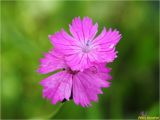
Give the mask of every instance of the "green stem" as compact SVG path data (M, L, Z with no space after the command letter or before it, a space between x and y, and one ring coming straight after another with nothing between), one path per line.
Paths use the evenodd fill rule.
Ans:
M59 111L64 104L65 103L61 103L59 107L52 113L48 116L48 119L54 118L54 117Z

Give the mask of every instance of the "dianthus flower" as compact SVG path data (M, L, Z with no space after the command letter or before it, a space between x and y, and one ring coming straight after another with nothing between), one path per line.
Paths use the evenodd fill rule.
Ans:
M53 104L55 104L59 101L61 102L72 99L74 100L75 104L79 104L85 107L91 105L91 101L98 101L98 94L102 94L101 88L105 87L106 88L110 86L110 82L107 80L111 80L112 77L109 75L110 69L106 67L106 63L112 62L116 57L116 53L115 47L118 42L121 38L121 36L117 30L110 29L107 31L105 27L100 35L96 36L97 31L98 27L98 24L93 25L92 21L89 17L84 17L82 21L79 17L72 20L72 24L70 27L70 31L72 35L70 35L62 29L60 32L57 32L53 35L49 35L49 38L54 46L54 48L48 53L44 54L44 58L40 59L40 66L38 70L39 73L44 74L58 70L59 72L56 73L41 81L40 83L43 87L43 97L44 97L52 101Z
M74 70L78 70L82 71L87 68L91 67L96 61L96 63L107 62L107 63L111 62L117 57L116 54L115 47L118 42L121 38L121 34L116 30L109 29L107 32L105 26L100 34L101 35L96 36L96 35L98 28L98 24L93 25L92 21L93 20L85 16L82 21L78 16L78 18L74 18L71 25L69 25L72 36L70 35L63 29L62 28L60 32L57 32L53 35L49 35L49 37L55 48L56 49L60 50L66 56L65 59L68 65Z
M40 84L44 87L43 92L43 97L48 98L46 99L51 99L52 103L55 104L59 101L61 101L68 100L73 98L73 99L76 104L80 104L84 107L92 104L89 103L92 101L97 101L98 99L97 95L102 93L101 88L104 87L109 87L110 83L107 81L111 79L111 76L109 75L110 69L105 67L105 63L97 64L96 63L91 67L87 69L82 72L78 70L72 70L65 62L63 54L62 54L57 51L51 50L50 52L45 54L44 56L45 57L40 60L41 64L39 70L38 68L38 72L44 74L44 73L48 73L57 70L59 70L59 72L55 74L54 74L47 78L41 81Z

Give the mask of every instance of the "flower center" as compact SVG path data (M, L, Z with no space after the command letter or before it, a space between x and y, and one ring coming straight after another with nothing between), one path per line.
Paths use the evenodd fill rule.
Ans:
M90 52L91 48L88 41L87 42L82 48L82 52L86 53Z
M80 71L74 71L70 68L66 68L62 69L65 70L70 74L74 75L78 73Z

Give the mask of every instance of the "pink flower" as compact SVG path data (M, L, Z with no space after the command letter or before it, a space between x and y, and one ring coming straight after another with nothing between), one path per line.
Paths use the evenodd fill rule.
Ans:
M65 68L66 66L64 59L64 55L63 57L58 51L54 50L50 51L49 53L45 53L44 56L44 58L40 59L40 62L41 64L38 70L36 71L42 74L44 74L60 69Z
M74 18L71 25L69 25L72 36L70 35L63 29L59 32L58 32L53 35L49 35L49 37L55 48L56 49L62 52L65 56L66 61L69 66L74 70L78 70L82 71L92 66L95 62L98 63L107 62L107 63L111 62L117 57L115 47L118 42L121 38L121 34L116 30L111 30L113 29L106 30L105 26L104 28L100 35L96 36L96 34L98 30L98 24L93 25L92 21L93 20L85 16L82 21L79 16L78 18Z
M111 80L111 76L109 75L110 69L105 67L105 63L97 64L95 62L95 65L89 68L84 70L83 72L79 71L74 71L66 64L64 59L61 58L65 57L60 53L56 51L56 52L53 50L46 54L44 58L40 60L41 64L39 70L38 68L38 72L43 74L46 73L51 72L57 69L61 70L61 71L48 77L40 82L40 84L44 87L43 92L43 97L51 100L52 104L56 104L58 101L69 100L73 95L73 99L74 101L77 105L79 104L83 106L83 107L90 106L90 102L93 101L97 101L98 99L98 94L102 94L101 88L104 87L109 87L110 83L106 80Z
M37 71L42 74L45 74L50 72L57 71L57 73L52 75L45 79L40 82L43 87L43 97L51 100L54 105L59 101L61 102L65 100L69 100L73 98L75 104L79 104L85 107L91 105L91 101L98 101L98 94L102 94L101 88L105 87L106 88L110 86L110 82L107 81L113 78L109 75L110 69L105 67L106 63L112 62L116 57L116 52L115 47L121 38L121 36L117 30L113 30L111 29L107 30L104 28L100 35L96 36L97 31L98 27L98 24L93 25L92 21L89 17L84 17L82 21L79 17L72 20L72 24L70 27L70 31L72 35L70 35L62 29L61 31L49 36L50 39L55 48L48 53L44 53L44 58L40 59L40 66Z

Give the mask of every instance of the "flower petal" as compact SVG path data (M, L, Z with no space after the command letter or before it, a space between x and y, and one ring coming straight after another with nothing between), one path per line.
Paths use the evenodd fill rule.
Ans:
M98 64L96 67L92 67L82 72L77 73L79 74L74 75L73 80L73 97L74 101L77 105L80 104L84 107L89 106L91 106L90 102L93 101L97 101L98 99L98 94L102 94L103 92L101 90L102 87L109 87L110 83L107 81L105 81L109 79L108 76L104 76L104 72L108 75L109 71L107 67L106 70L102 65L100 69Z
M85 69L90 67L91 65L91 63L88 58L88 55L84 53L80 52L79 53L71 55L65 57L66 61L68 64L72 69L73 70L78 70L83 71Z
M73 97L74 101L77 105L80 104L84 107L89 106L91 106L90 102L94 100L95 101L97 101L98 97L97 96L98 93L102 93L101 92L99 88L95 88L94 85L91 84L91 86L88 81L91 81L87 79L89 78L84 78L84 77L78 74L74 76L73 79Z
M55 104L59 101L63 101L64 99L69 100L70 96L71 96L72 82L72 75L67 73L64 71L57 73L41 81L40 84L44 87L43 92L43 97L48 98L46 99L51 99L53 104Z
M100 87L105 87L106 88L110 86L110 82L107 81L112 79L113 78L109 75L110 69L104 66L106 65L102 63L99 64L96 64L88 69L87 69L82 73L84 73L90 77L91 80L92 78L92 80L95 84L96 86L102 88Z
M53 52L53 50L48 53L45 53L44 56L44 58L40 59L40 64L41 62L39 69L36 71L42 74L45 74L59 69L66 68L66 64L64 60L64 56L59 52L54 50Z
M71 34L72 34L74 38L82 43L86 43L86 41L91 40L95 37L96 33L97 33L98 25L97 23L94 25L93 26L92 19L88 17L84 17L82 21L80 18L81 17L77 17L75 18L74 18L71 25L69 25Z
M52 43L55 48L56 49L62 52L63 53L68 54L72 54L76 52L78 51L75 51L80 49L78 45L77 46L78 42L75 42L74 38L72 38L67 32L66 33L64 29L60 29L62 30L59 32L57 32L53 35L49 35L49 39L50 39Z
M104 81L108 80L107 81L112 79L111 75L109 74L111 70L111 68L106 67L106 63L102 63L96 64L95 62L95 67L97 71L97 74L101 80L106 80ZM110 84L111 83L107 84L110 85ZM108 85L107 87L109 87Z
M115 47L121 38L121 34L118 34L120 33L116 30L109 29L107 32L105 28L104 28L100 35L95 38L92 42L93 46L96 48L98 48L96 52L94 53L97 59L95 60L98 62L111 62L117 57L116 53L118 52L115 51Z

